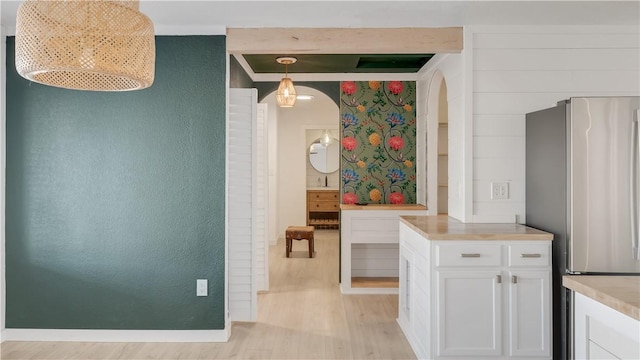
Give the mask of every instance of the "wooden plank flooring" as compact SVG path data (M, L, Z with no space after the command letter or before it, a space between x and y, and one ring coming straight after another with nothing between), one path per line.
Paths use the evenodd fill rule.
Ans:
M309 259L306 242L293 242L293 250L290 258L285 257L284 239L280 239L277 245L270 247L270 290L259 295L258 321L254 323L233 323L231 339L226 343L83 343L61 342L6 342L1 345L0 358L4 360L29 359L59 360L64 359L242 359L416 359L395 320L397 316L397 295L341 295L338 282L338 230L316 230L315 258Z

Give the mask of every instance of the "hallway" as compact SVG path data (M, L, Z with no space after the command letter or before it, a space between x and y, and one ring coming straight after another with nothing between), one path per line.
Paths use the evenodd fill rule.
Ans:
M270 291L259 295L258 321L254 323L233 323L232 335L228 343L95 343L9 342L3 343L0 358L5 360L26 359L254 359L416 359L396 322L397 312L397 295L341 295L338 283L338 230L316 230L315 257L308 259L307 241L294 241L291 257L286 259L284 239L279 239L277 245L270 247Z

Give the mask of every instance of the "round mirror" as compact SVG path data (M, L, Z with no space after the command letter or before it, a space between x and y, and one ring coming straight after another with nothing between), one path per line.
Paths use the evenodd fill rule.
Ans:
M312 166L318 171L322 173L331 173L337 171L339 167L339 150L340 148L338 139L333 138L331 142L326 146L320 143L321 139L317 138L311 145L309 149L309 159Z

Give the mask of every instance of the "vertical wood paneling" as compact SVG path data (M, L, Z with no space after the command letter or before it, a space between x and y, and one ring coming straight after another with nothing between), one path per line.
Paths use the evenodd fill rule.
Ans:
M256 249L256 291L265 291L269 289L269 276L268 251L269 247L268 232L268 163L267 156L268 152L267 145L267 126L268 110L266 104L257 104L256 136L257 161L256 162L256 178L257 183L256 194L256 225L255 229Z
M257 209L256 194L257 182L256 175L257 159L256 143L257 93L256 89L229 89L228 151L228 238L229 316L231 321L255 321L257 314L257 246L256 241L257 219Z

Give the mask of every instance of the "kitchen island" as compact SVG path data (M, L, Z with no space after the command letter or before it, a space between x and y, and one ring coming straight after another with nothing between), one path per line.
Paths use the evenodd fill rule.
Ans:
M640 359L640 276L616 276L568 275L563 277L563 285L574 292L574 354L576 359Z
M400 291L398 322L418 358L476 359L480 357L496 359L522 358L533 359L551 359L552 346L551 313L551 248L552 234L517 224L475 224L463 223L447 216L401 216L400 223Z

